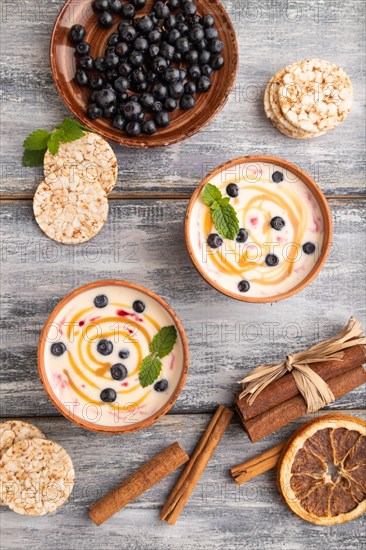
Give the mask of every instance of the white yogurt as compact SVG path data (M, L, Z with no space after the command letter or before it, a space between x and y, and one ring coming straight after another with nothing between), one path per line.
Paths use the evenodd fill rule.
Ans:
M238 187L238 196L229 200L236 211L239 219L239 227L247 230L248 238L243 244L233 240L224 239L222 246L215 249L208 246L207 239L210 234L217 233L210 214L210 209L203 201L203 188L192 206L189 223L189 234L194 257L208 279L221 289L239 296L255 298L268 298L277 296L291 290L304 280L317 263L323 246L324 224L322 213L318 203L313 194L303 181L293 173L271 163L254 162L239 164L223 171L211 179L210 183L220 188L223 196L227 196L227 185L235 183ZM271 220L276 217L282 218L284 227L277 231L271 225ZM270 267L265 263L268 255L275 255L279 264ZM315 250L311 253L305 253L303 247L307 243L314 244ZM239 289L241 281L249 282L249 288L244 291ZM283 180L276 183L273 178L278 180L283 174ZM248 283L240 286L247 288Z
M159 330L165 326L175 325L174 320L163 306L153 298L138 290L121 286L109 285L89 289L76 296L62 308L48 329L44 355L45 371L55 396L74 416L91 423L103 426L126 426L140 422L156 413L168 402L180 380L184 364L184 352L181 338L177 329L177 341L171 353L162 359L162 370L157 381L167 380L167 388L163 391L156 391L153 384L145 388L140 385L138 376L142 359L149 354L149 343ZM102 402L101 392L107 388L115 390L117 399L113 402ZM122 371L127 375L121 380L112 379L111 369L112 365L123 365ZM100 340L107 340L113 351L107 355L103 355L96 349ZM60 356L55 356L51 350L53 343L63 343L66 349ZM104 294L108 300L108 304L101 308L94 306L94 298ZM136 313L132 306L136 300L142 301L145 306L143 313ZM123 359L119 354L129 355Z

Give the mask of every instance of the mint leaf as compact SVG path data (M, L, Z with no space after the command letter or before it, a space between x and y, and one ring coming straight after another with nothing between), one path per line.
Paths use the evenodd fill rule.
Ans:
M213 184L207 183L204 188L203 193L203 201L204 201L206 205L211 206L215 201L219 201L222 199L222 195L220 190L215 186Z
M60 129L52 131L49 139L47 143L48 149L52 155L55 155L58 151L60 143L64 141L65 134L64 133L62 129L60 127Z
M149 355L143 359L140 370L138 375L141 386L144 388L152 384L158 377L161 371L162 365L161 360L154 355Z
M211 215L216 228L218 232L222 237L230 239L234 239L239 229L239 223L237 215L234 209L224 198L218 205L218 206L211 210Z
M50 132L40 129L35 131L28 135L28 137L24 140L23 144L23 148L34 151L39 151L47 148L47 142L50 136Z
M62 140L64 142L70 142L79 139L85 135L84 131L83 131L78 123L74 120L66 118L61 124L60 129L64 132L64 136Z
M28 167L33 167L38 166L43 164L44 156L46 152L47 148L40 150L32 150L26 149L24 150L22 162L23 166Z
M175 327L172 325L165 327L161 328L159 331L154 337L150 343L149 348L151 352L156 354L159 358L163 358L171 352L176 342L177 338L177 332Z

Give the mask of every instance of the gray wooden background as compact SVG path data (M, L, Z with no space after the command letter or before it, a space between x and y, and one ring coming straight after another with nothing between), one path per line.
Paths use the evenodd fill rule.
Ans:
M136 549L140 550L201 549L360 549L366 546L365 525L362 519L336 527L319 527L300 520L284 506L277 491L274 472L268 473L238 489L230 479L228 468L289 436L299 421L252 446L236 419L230 427L175 528L159 522L159 511L179 473L173 474L98 529L87 518L87 507L164 446L178 439L190 454L219 402L232 405L237 380L260 363L280 360L287 351L300 349L337 332L353 313L365 326L365 120L365 59L363 52L365 33L365 4L363 0L265 1L224 0L237 32L240 57L238 80L225 108L213 122L199 134L173 147L148 151L132 150L113 145L121 172L112 197L108 222L95 240L77 247L59 246L41 233L33 219L31 197L42 177L41 170L21 168L22 140L37 127L49 128L68 114L53 86L48 57L49 38L56 15L63 4L62 0L12 2L4 0L1 5L1 45L2 55L1 212L2 308L1 331L1 418L27 418L66 448L76 465L77 482L70 501L55 515L37 519L27 518L1 508L1 549ZM100 435L84 431L60 417L44 393L37 374L36 351L40 328L56 303L76 286L102 278L121 278L144 285L166 298L181 318L190 341L191 365L187 384L171 413L145 431L119 436ZM204 174L222 161L241 155L257 153L274 154L298 164L312 175L328 197L334 223L334 241L330 257L318 278L302 293L278 304L252 305L233 301L215 291L201 279L188 259L183 236L183 220L188 198ZM262 98L265 85L274 72L286 64L305 57L321 57L337 63L348 71L355 89L354 107L346 122L325 137L307 141L290 140L274 130L263 114ZM365 389L358 389L329 407L364 416Z

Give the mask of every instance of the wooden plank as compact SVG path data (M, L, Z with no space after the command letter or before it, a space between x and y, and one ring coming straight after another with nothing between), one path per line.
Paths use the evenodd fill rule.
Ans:
M315 3L300 1L289 3L285 0L246 3L239 0L223 0L235 27L239 46L240 61L237 82L225 108L211 124L197 135L179 144L167 148L149 151L123 148L114 144L120 168L116 192L124 196L178 196L189 196L204 174L222 162L241 155L254 154L272 154L296 163L311 174L327 194L362 194L364 190L364 137L365 115L364 111L365 67L363 48L365 33L364 19L365 5L363 0L322 0ZM22 143L26 135L38 127L50 128L68 114L53 85L48 56L50 33L63 0L40 2L27 0L17 3L5 2L2 11L2 43L3 61L2 96L2 135L1 186L5 195L32 194L43 177L41 169L25 169L21 167ZM265 117L263 110L263 91L270 77L286 64L313 55L319 55L338 64L347 70L355 87L355 98L353 110L346 123L323 137L311 140L290 140L275 130Z
M238 381L246 373L263 362L275 362L283 358L287 352L302 349L321 339L328 338L341 328L353 313L365 326L365 283L363 262L366 236L362 200L330 200L335 232L332 253L319 277L303 292L287 300L274 304L245 304L228 298L211 288L198 274L188 258L183 237L183 221L187 201L120 201L111 201L109 218L101 233L91 242L72 247L60 245L48 239L39 229L34 219L30 201L11 201L4 203L0 211L2 231L2 336L3 360L1 375L4 395L1 404L3 416L40 416L57 414L43 391L37 372L36 353L39 333L46 319L58 301L76 287L94 280L111 278L124 279L146 286L164 297L178 313L187 332L191 354L191 366L187 383L175 407L174 412L191 412L212 411L218 401L232 404ZM331 408L355 408L365 406L365 390L361 388L334 404Z
M282 433L252 445L243 433L236 419L230 425L176 525L172 528L159 520L159 512L180 472L174 473L140 497L97 529L86 514L89 506L109 490L128 476L152 456L177 439L188 454L192 452L209 421L210 414L166 416L148 430L120 436L101 435L85 431L60 418L33 419L35 423L49 437L63 445L72 457L76 472L76 483L70 499L55 515L38 518L21 516L2 508L2 547L8 550L26 548L30 550L87 548L91 550L127 548L137 550L179 550L183 547L188 550L221 549L255 549L292 550L305 548L310 550L347 548L357 550L366 542L363 518L331 528L315 526L296 517L283 503L276 487L275 471L267 472L238 488L230 477L228 468L272 446L290 435L299 422L285 428ZM363 411L354 411L355 415L366 418Z

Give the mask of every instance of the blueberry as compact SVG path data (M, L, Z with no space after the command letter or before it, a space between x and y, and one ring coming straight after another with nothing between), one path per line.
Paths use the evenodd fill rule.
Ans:
M250 289L250 285L248 281L244 280L243 280L238 283L238 288L239 292L246 292Z
M73 25L70 30L69 33L69 38L71 42L77 44L81 42L84 38L86 34L85 28L83 26L79 25Z
M96 75L92 75L89 80L89 87L94 90L100 90L103 88L104 82L103 78L100 76Z
M231 183L226 187L226 191L227 195L233 198L237 197L239 193L239 189L237 185L233 183Z
M188 73L189 77L193 80L196 80L200 78L201 74L201 70L198 64L193 64L188 67Z
M265 262L267 266L272 267L276 266L279 262L279 258L274 254L267 254L265 258Z
M104 56L108 56L107 55L112 53L115 54L115 46L107 46L104 51Z
M114 89L119 92L124 92L128 89L129 85L129 82L127 78L123 76L119 76L114 82Z
M88 117L92 120L94 120L102 116L102 110L95 104L97 103L92 103L88 106L87 113Z
M121 0L110 0L110 8L113 13L120 14L121 12L122 7L122 3Z
M223 241L222 237L215 233L213 233L208 236L207 241L208 246L213 249L219 248L223 243Z
M142 124L141 129L143 133L147 135L151 135L155 133L157 129L155 122L151 118L151 120L146 121Z
M157 56L159 54L160 50L159 46L156 44L151 44L149 48L149 54L151 58L153 58Z
M170 122L170 118L168 112L164 111L160 111L162 112L157 113L154 115L154 119L158 127L165 127L169 126Z
M117 113L117 108L114 104L110 106L103 109L103 116L108 119L110 119L114 118Z
M284 180L284 176L282 172L276 171L272 174L272 181L275 183L279 183L283 181Z
M160 380L154 384L154 390L158 392L164 392L168 387L168 382L166 379L162 379Z
M140 97L140 101L141 105L147 109L151 109L155 101L155 99L152 93L145 93Z
M142 111L141 105L135 101L134 101L129 100L124 106L124 115L127 120L137 120L137 119L139 115Z
M151 108L151 111L155 113L161 112L163 109L163 105L161 101L155 100L154 103Z
M106 28L110 28L113 24L114 23L114 19L112 15L109 12L105 11L101 13L101 14L99 17L99 21L100 25Z
M189 51L190 47L189 46L189 42L187 38L185 37L180 37L182 38L178 38L175 44L178 52L184 53Z
M206 15L202 17L201 22L204 27L210 27L214 25L215 21L214 17L210 14L206 14Z
M206 27L204 34L206 39L207 38L208 40L217 39L218 37L218 31L216 28L212 27L208 27L207 29Z
M132 136L136 136L140 134L141 130L141 126L139 122L135 121L131 121L125 126L125 130L128 135Z
M148 33L147 38L148 42L151 44L153 44L159 42L161 38L161 30L158 28L156 28L154 29Z
M184 69L180 68L179 70L180 74L180 80L184 81L187 75L187 71Z
M127 19L133 19L133 18L135 14L135 8L133 4L129 3L125 4L123 4L121 8L121 16Z
M95 297L94 302L95 307L99 308L103 308L107 306L108 304L108 300L107 296L102 294Z
M190 81L184 85L184 93L189 94L195 94L196 90L196 85L194 82Z
M164 106L165 110L169 112L173 112L177 107L178 105L176 99L175 99L172 97L168 97L165 101Z
M129 58L129 60L132 65L135 66L141 66L142 62L143 64L144 57L142 52L135 50L134 50L130 53Z
M146 75L144 71L140 69L135 69L132 74L132 79L135 84L138 84L146 81Z
M314 253L316 248L314 244L310 242L306 242L302 247L303 250L305 254L312 254Z
M132 64L126 63L128 62L123 62L118 65L118 71L121 76L127 76L131 73L133 69L131 65Z
M209 44L209 48L210 52L216 54L220 53L223 49L224 45L223 42L217 39L212 39Z
M110 388L105 388L100 394L100 398L103 402L107 402L111 403L115 401L117 397L116 391L114 389Z
M114 104L116 100L116 96L115 92L109 89L103 88L105 89L100 90L96 97L96 101L97 105L103 109L107 108Z
M209 63L211 57L211 53L207 50L204 49L199 52L199 56L198 60L200 64L204 65Z
M122 364L121 363L117 363L112 366L110 370L112 378L120 381L124 379L128 376L128 372L126 367Z
M159 0L155 3L155 4L153 9L155 14L158 19L165 19L170 16L170 12L169 7L165 5L163 1Z
M218 70L222 68L224 64L224 58L220 55L215 54L211 59L210 62L211 67L215 70Z
M53 343L51 346L51 351L52 355L57 356L57 357L62 355L66 350L66 345L61 342L57 342L59 343Z
M111 89L114 87L109 83L113 82L113 84L118 77L120 75L116 69L111 69L106 72L106 77L108 81L108 84L105 86L109 88L107 89ZM111 88L108 87L112 86L111 87Z
M117 54L115 53L110 53L105 56L105 64L108 69L112 69L118 66L119 62L119 58Z
M86 56L82 56L79 60L79 64L81 68L85 70L89 70L93 69L94 64L93 59L91 56L85 55Z
M173 59L175 52L175 47L170 44L166 42L161 42L160 46L159 53L162 58L165 58L165 61L170 61ZM168 66L168 63L166 63L166 66Z
M246 242L249 236L247 230L244 228L240 228L235 238L236 242L242 243Z
M75 78L78 84L82 86L84 86L88 85L89 81L88 75L87 74L85 70L82 69L78 69L75 74Z
M203 64L201 68L201 74L206 77L211 78L214 72L212 68L209 64Z
M118 56L122 57L126 55L128 53L129 49L129 47L127 43L122 41L119 41L115 47L115 52Z
M282 229L285 225L285 221L280 216L276 216L271 219L270 224L272 228L278 231Z
M119 352L119 356L121 359L125 359L129 357L130 353L129 351L130 350L124 349Z
M158 56L154 58L152 62L152 69L157 73L163 73L166 69L168 67L168 63L166 59L160 56Z
M94 61L94 67L97 71L104 72L106 68L105 64L104 57L97 57Z
M208 46L208 43L206 39L202 39L201 41L195 43L196 48L200 51L205 50L207 50Z
M170 31L174 29L177 25L177 19L175 15L171 14L170 13L164 22L164 27Z
M197 9L195 3L189 0L187 0L187 1L183 3L183 13L186 15L193 15L196 13Z
M166 98L167 96L168 91L166 86L161 83L156 83L152 88L152 92L154 96L155 97L159 100L162 100Z
M175 28L171 30L170 30L166 37L167 42L172 45L176 42L177 39L181 37L181 34L179 30Z
M141 300L138 300L134 301L132 306L134 311L138 313L142 313L145 309L146 306L145 305Z
M201 26L196 25L196 26L193 27L189 33L189 38L194 44L194 42L198 42L203 39L205 35L204 31Z
M197 84L197 90L200 92L207 92L211 86L211 82L210 79L206 76L202 76L198 79Z
M147 42L146 38L139 36L134 40L133 45L134 49L140 51L145 51L148 49L149 45L148 40Z
M109 0L95 0L93 4L94 9L98 11L104 11L109 9L110 5L110 4Z
M190 50L185 54L184 59L188 64L193 64L197 62L199 58L199 54L197 50Z
M149 16L144 16L136 22L136 26L137 30L143 34L147 34L149 32L154 28L154 24Z
M137 32L135 28L131 25L129 25L122 27L121 28L119 24L118 29L121 40L128 43L132 42L137 36Z
M111 341L104 339L103 339L99 341L97 345L97 350L101 355L105 356L110 355L113 351L113 345Z
M179 81L174 83L169 86L169 92L172 98L178 99L183 95L185 91L183 83Z
M186 35L184 34L188 33L189 29L188 25L184 22L178 22L176 27L178 31L182 34L180 35ZM177 17L177 22L178 20L178 15Z
M167 4L169 8L173 10L179 7L180 4L180 0L168 0Z
M117 114L114 118L112 124L113 127L119 129L119 130L123 130L125 126L126 122L124 117L120 114Z
M166 82L170 83L174 83L178 81L180 78L180 73L179 69L172 67L168 67L170 68L167 68L164 74L164 78Z
M82 41L78 43L75 49L75 50L79 55L84 56L88 54L90 50L90 44L84 41Z
M180 101L180 105L181 109L187 110L193 108L195 105L195 100L193 96L188 94L184 94L181 98Z
M134 5L136 10L139 10L146 6L146 0L131 0L133 4Z

